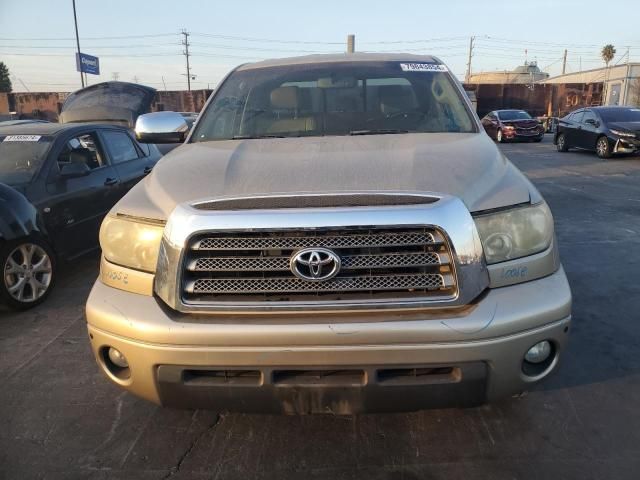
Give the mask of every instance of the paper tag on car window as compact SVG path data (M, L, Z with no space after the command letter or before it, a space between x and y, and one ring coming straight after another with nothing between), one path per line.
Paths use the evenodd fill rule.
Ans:
M424 72L447 72L448 70L446 66L441 64L419 63L400 63L401 71Z
M40 141L41 135L7 135L3 140L3 142L36 142Z

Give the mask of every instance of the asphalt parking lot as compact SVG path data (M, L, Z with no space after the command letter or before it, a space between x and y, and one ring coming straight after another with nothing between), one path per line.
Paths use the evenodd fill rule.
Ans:
M51 298L42 306L26 313L0 313L0 478L94 479L231 478L432 479L637 479L640 468L640 280L640 156L603 161L589 153L557 153L548 136L542 144L510 144L500 147L540 189L554 212L562 257L574 294L574 321L570 344L557 374L524 396L473 409L424 411L410 414L294 417L228 414L206 411L183 411L163 409L124 393L106 381L94 362L86 336L83 306L97 272L98 255L90 256L66 268Z

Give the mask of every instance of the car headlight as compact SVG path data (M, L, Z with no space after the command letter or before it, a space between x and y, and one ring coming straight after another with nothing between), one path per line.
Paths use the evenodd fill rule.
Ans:
M621 137L634 138L635 136L635 134L633 133L610 129L611 133L612 133Z
M527 256L546 250L550 245L554 235L553 217L546 203L542 202L536 205L516 208L509 210L491 214L481 215L474 218L483 246L487 263L492 264Z
M156 269L156 265L164 226L141 219L125 217L119 217L108 215L103 222L100 231L100 243L104 257L110 262L121 266L153 273Z

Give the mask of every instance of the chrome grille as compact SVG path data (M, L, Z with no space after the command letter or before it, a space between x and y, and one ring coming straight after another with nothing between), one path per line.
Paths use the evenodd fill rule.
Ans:
M451 253L443 235L433 228L404 228L364 229L356 227L346 227L335 230L278 231L206 233L197 235L190 240L185 251L181 285L183 302L187 304L232 304L236 302L278 302L313 298L316 302L369 298L377 300L412 297L454 298L457 288ZM322 281L310 281L296 277L291 270L291 258L299 249L316 247L329 248L341 258L341 269L336 277Z
M251 250L274 249L298 249L312 247L341 248L365 246L370 247L379 247L421 245L434 243L434 238L432 234L427 232L416 232L412 233L389 233L377 235L368 234L340 235L333 235L325 237L319 236L295 236L273 237L214 237L204 238L194 244L192 248L196 250L240 250L244 249Z
M206 257L194 259L188 266L186 270L197 272L238 271L288 271L290 267L290 257ZM390 267L411 267L431 265L440 265L448 263L448 254L429 253L403 254L357 255L349 255L342 257L342 268L359 269Z
M202 294L239 293L243 294L292 292L341 291L394 290L401 288L412 289L424 289L431 290L445 287L445 280L441 274L425 274L423 275L395 275L336 278L322 282L311 282L295 278L245 279L199 279L187 284L186 291L190 293Z

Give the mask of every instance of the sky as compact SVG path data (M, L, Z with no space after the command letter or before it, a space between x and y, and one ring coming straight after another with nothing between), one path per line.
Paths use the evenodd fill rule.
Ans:
M603 66L599 52L606 43L614 44L618 52L612 63L627 61L627 46L630 61L640 61L640 14L636 0L619 0L609 6L602 22L603 0L472 1L454 0L441 1L417 0L388 1L368 0L307 2L284 0L171 1L157 0L76 0L81 51L100 57L100 76L89 75L89 84L115 79L138 82L159 89L176 90L187 89L181 30L189 32L191 72L195 77L191 88L214 88L227 72L238 64L270 58L345 51L347 34L355 34L357 51L383 51L433 54L442 59L459 78L463 79L467 66L470 38L475 37L471 71L509 70L527 61L536 60L541 68L553 75L561 73L563 50L567 48L567 72ZM0 0L0 59L9 67L14 91L72 91L81 87L75 64L75 39L72 0Z

